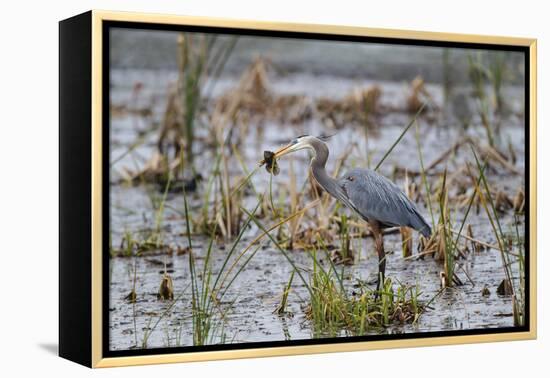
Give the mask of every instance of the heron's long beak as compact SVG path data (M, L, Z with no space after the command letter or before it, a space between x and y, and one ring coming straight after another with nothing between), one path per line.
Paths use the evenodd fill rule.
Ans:
M309 144L305 141L299 141L297 142L288 144L287 146L283 147L275 152L274 157L277 159L283 156L296 151L304 149L311 148L311 145Z
M291 143L281 148L274 153L274 157L277 159L296 150L295 147L296 145L297 147L297 143Z

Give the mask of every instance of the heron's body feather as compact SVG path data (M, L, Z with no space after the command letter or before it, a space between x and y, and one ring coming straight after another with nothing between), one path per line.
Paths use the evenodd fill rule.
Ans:
M347 197L352 209L365 220L375 220L386 226L406 226L415 229L427 237L431 234L430 227L419 211L416 206L405 194L399 187L385 177L372 170L357 168L348 172L342 178L338 180L339 185Z
M366 221L377 221L383 226L404 226L412 228L418 231L428 238L431 234L430 227L413 202L405 195L401 189L387 178L372 170L359 168L353 169L341 178L336 180L326 173L325 167L329 154L328 148L324 142L315 137L308 137L308 144L314 153L311 165L313 175L319 184L330 194L341 201L348 207L354 211Z

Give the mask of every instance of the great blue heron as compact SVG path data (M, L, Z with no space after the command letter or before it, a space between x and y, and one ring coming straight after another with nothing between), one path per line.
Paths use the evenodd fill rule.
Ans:
M382 228L394 226L403 226L412 228L420 232L423 236L428 237L432 234L430 227L418 210L415 204L393 183L385 177L372 170L359 168L353 169L339 179L334 179L327 174L325 167L329 154L329 149L322 137L303 135L293 140L287 145L274 153L275 159L299 150L308 149L312 151L311 168L313 176L319 185L331 195L342 202L368 223L372 232L379 261L379 272L377 282L377 291L379 290L381 281L383 282L385 274L386 258L384 250Z

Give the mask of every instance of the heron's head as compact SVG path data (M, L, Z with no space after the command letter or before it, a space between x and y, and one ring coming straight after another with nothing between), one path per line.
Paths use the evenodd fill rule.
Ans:
M313 145L315 137L308 135L302 135L292 140L285 146L276 151L274 157L278 159L279 158L290 153L305 149L313 149Z
M303 135L294 139L288 144L275 152L274 157L277 159L281 157L290 153L305 149L308 149L314 152L318 150L320 146L327 147L323 142L331 136L319 136Z

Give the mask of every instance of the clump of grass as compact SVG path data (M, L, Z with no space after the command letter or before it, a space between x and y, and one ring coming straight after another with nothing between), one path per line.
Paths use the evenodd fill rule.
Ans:
M472 149L480 175L480 180L476 186L476 190L483 208L484 208L498 245L502 261L505 277L502 290L503 294L512 296L512 308L514 321L514 325L519 326L525 324L525 276L524 243L519 235L518 222L517 218L514 220L517 240L516 243L507 243L507 236L504 232L500 222L500 218L486 176L476 153ZM513 273L512 268L517 263L520 273L519 284L513 278ZM518 253L513 253L512 248L518 248Z
M208 248L203 267L201 279L196 272L197 266L193 250L189 251L189 267L191 274L191 291L192 295L191 304L193 335L193 345L203 345L212 344L218 342L224 342L225 336L225 317L227 310L220 309L219 302L212 290L211 283L213 272L210 262L212 247L212 241Z
M198 267L192 245L189 212L186 196L184 194L185 215L189 248L188 256L189 260L189 268L191 276L191 304L193 335L193 345L202 345L225 342L225 328L226 318L231 306L221 307L222 301L232 284L254 256L261 246L258 246L250 253L246 257L240 266L236 266L243 258L253 244L249 244L229 265L230 260L234 257L245 230L251 222L251 217L258 209L259 203L245 222L239 233L234 240L220 268L216 270L212 265L212 256L216 230L213 228L204 260L201 273L197 273Z
M455 254L455 247L452 243L452 233L450 232L452 226L448 204L448 193L446 183L447 175L447 171L445 170L442 181L439 199L439 205L440 215L439 228L438 228L440 236L443 242L439 244L443 247L444 275L445 286L449 287L453 286L453 281L456 282L455 271L454 273L456 255Z
M518 287L517 294L513 296L513 304L512 302L513 309L514 323L517 327L525 324L525 250L524 248L525 242L520 236L518 224L519 222L518 217L519 216L515 215L515 235L516 245L518 252L517 260L519 272L519 283Z
M416 323L424 310L418 299L420 294L418 286L410 286L399 283L395 284L390 277L386 278L381 288L378 292L358 283L353 290L346 289L343 283L343 273L339 273L334 269L325 269L319 262L313 252L312 254L313 268L308 285L310 290L309 304L305 308L306 317L311 321L314 334L314 337L337 336L343 331L352 335L363 335L369 331L378 330L397 324Z
M217 101L212 119L220 126L230 122L243 127L246 133L247 125L251 119L257 121L261 124L266 118L274 116L273 112L280 110L280 105L275 103L276 98L270 87L268 73L272 67L270 62L266 59L260 56L255 59L243 72L237 86L221 96Z
M485 63L481 53L474 55L468 55L469 75L473 88L473 93L478 103L478 111L483 127L485 128L488 142L491 147L496 148L500 138L500 131L501 121L506 105L502 91L503 84L507 74L506 60L505 60L502 52L490 52L487 56L488 63ZM488 88L492 89L492 94L488 94Z
M135 304L135 303L137 299L136 287L137 279L137 265L135 260L134 258L133 267L133 272L132 289L129 294L124 299L133 304Z
M140 235L136 235L129 231L124 232L119 248L111 247L110 253L111 257L125 257L140 256L147 252L156 251L161 251L165 246L160 233L158 233L154 230L150 230Z
M338 223L339 230L338 231L340 245L338 249L333 251L331 259L334 263L348 265L352 265L354 262L354 252L352 246L352 236L350 230L349 220L347 215L342 214Z
M133 256L135 250L139 250L140 243L134 239L132 232L126 230L122 236L120 245L118 248L114 248L111 243L110 252L111 257L117 256L121 256L128 257Z
M493 93L493 102L496 114L502 114L505 108L506 104L502 92L502 88L504 81L508 74L508 70L504 56L504 52L494 51L489 53L489 60L488 69L490 74L489 78L490 80Z
M347 125L354 124L364 126L368 128L374 128L375 124L373 121L380 111L380 100L382 93L381 88L376 85L364 88L357 88L352 91L342 99L325 98L321 98L316 101L315 107L317 112L320 116L323 123L332 128L341 129Z
M487 82L489 79L489 72L482 62L481 54L479 53L474 56L472 55L468 55L469 77L473 87L473 94L477 101L478 112L481 119L481 122L486 132L487 140L490 146L495 147L495 139L493 125L490 120L491 117L490 112L490 104L486 90Z
M192 33L181 33L178 37L178 80L176 86L169 93L158 145L161 152L164 140L169 134L173 134L173 143L177 160L183 143L185 150L185 162L192 167L194 159L194 148L196 121L197 115L204 103L205 97L210 94L212 87L222 71L237 41L235 37L222 39L215 35L199 35ZM208 79L211 87L204 88Z
M452 214L449 207L449 200L447 184L447 169L441 177L441 183L439 189L438 203L439 207L439 220L431 237L427 240L421 238L421 248L424 253L432 253L436 259L443 261L444 269L440 275L443 287L450 287L463 284L455 271L456 265L456 261L459 257L464 255L459 242L476 196L476 191L473 191L468 202L468 206L458 230L456 232L453 227L454 223ZM481 173L476 182L478 185L482 178ZM481 169L485 170L485 166Z
M411 83L410 87L410 93L407 99L407 111L412 114L416 113L424 109L424 104L428 102L433 103L431 96L426 89L424 80L421 76L417 76Z
M132 303L132 312L134 332L134 341L136 346L138 345L137 336L136 307L137 295L136 291L137 277L137 263L134 257L133 266L133 277L132 288L131 292L127 295L125 299Z
M200 81L202 74L205 69L208 56L207 56L210 45L214 39L214 36L195 36L190 33L183 33L178 36L179 64L179 72L180 76L178 85L182 94L180 100L182 102L184 111L182 124L185 137L186 160L191 164L193 163L194 128L195 118L200 102ZM199 42L200 46L193 46ZM199 37L201 41L196 41Z
M170 177L177 178L188 168L191 172L188 185L184 183L185 187L196 187L196 181L201 178L196 173L194 165L196 130L201 124L199 114L206 111L207 106L206 101L211 95L212 90L237 42L237 37L219 37L215 35L199 35L192 33L181 33L178 37L177 53L178 59L178 81L168 88L165 107L161 122L159 136L157 142L157 149L143 167L134 171L124 169L121 173L130 183L144 183L151 182L163 185ZM122 155L110 164L112 165L146 141L147 132ZM173 146L173 157L169 156L167 144Z
M290 293L291 289L291 287L294 277L295 272L293 270L288 281L287 285L285 285L282 296L281 295L281 300L274 312L280 316L287 315L292 315L292 314L288 309L288 297Z
M232 180L229 171L231 163L230 158L223 151L223 147L220 147L216 160L208 179L202 200L203 205L200 214L197 219L193 219L196 231L209 236L213 231L217 236L221 236L227 240L239 234L244 221L245 216L241 209L241 207L244 197L243 189L249 182L250 177L257 171L255 170L251 172L244 178L240 180Z
M295 213L298 209L298 207L300 200L300 196L297 189L296 178L294 167L294 161L292 158L289 163L289 182L288 197L290 206L289 210L291 214ZM287 223L288 227L288 240L287 244L289 249L294 249L294 243L297 239L297 234L299 230L303 215L292 219Z

